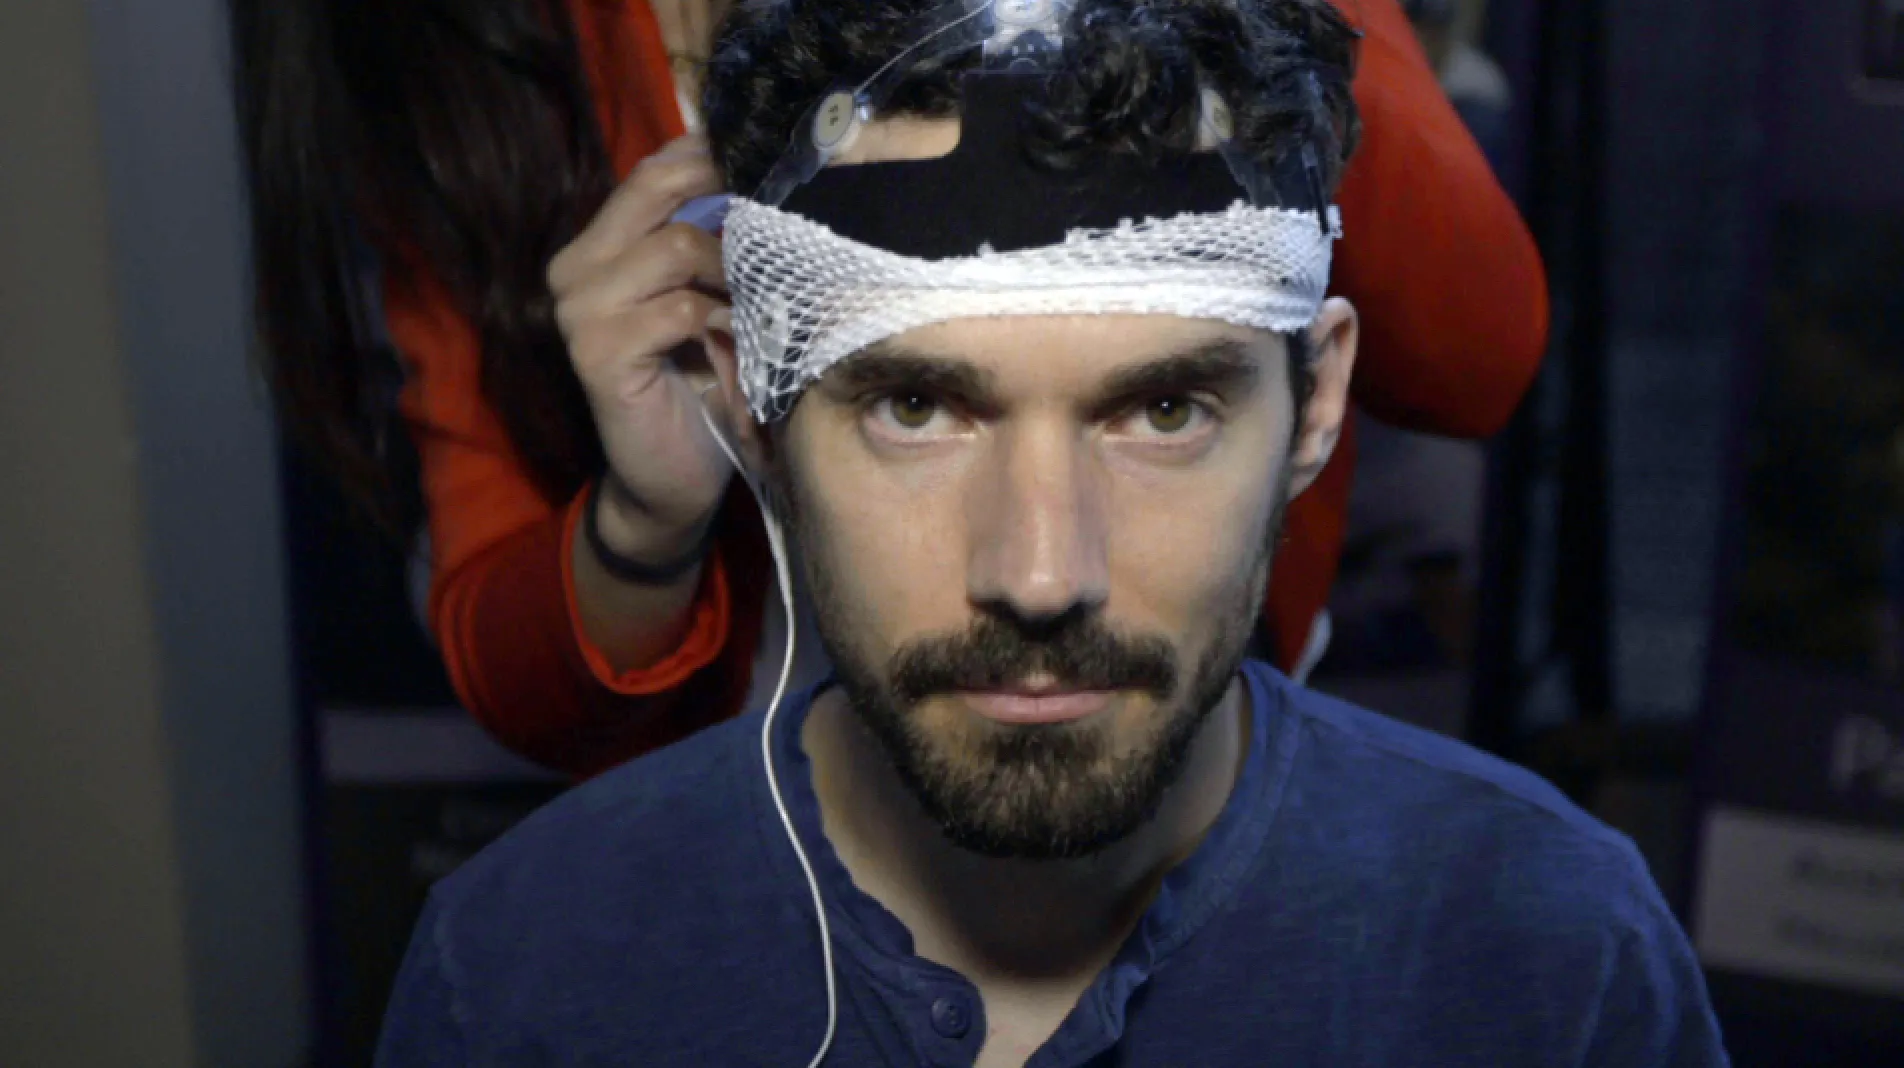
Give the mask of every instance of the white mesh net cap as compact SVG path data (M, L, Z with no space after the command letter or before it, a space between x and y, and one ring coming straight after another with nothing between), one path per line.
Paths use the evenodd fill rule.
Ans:
M1331 207L1326 230L1314 213L1236 204L1224 211L1131 222L1106 230L1074 230L1058 245L999 253L983 248L974 256L934 260L903 256L841 237L823 225L770 206L737 197L726 219L723 240L726 273L732 296L740 383L756 420L769 423L790 411L799 394L836 363L867 347L923 326L965 318L1057 314L1158 314L1212 320L1279 333L1302 331L1314 322L1326 293L1333 240L1340 235L1339 213Z

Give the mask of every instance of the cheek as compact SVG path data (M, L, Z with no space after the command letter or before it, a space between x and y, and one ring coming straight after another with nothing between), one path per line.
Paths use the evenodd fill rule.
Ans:
M844 458L839 469L804 500L803 535L814 544L804 547L826 570L830 595L847 605L871 651L886 656L898 645L922 634L957 629L967 622L964 567L966 556L961 498L955 486L923 486Z
M1146 478L1128 477L1117 479L1107 515L1110 524L1111 616L1135 626L1148 626L1172 634L1204 636L1227 620L1239 598L1261 598L1256 566L1262 558L1275 502L1278 466L1264 464L1260 451L1251 462L1224 469ZM1280 465L1281 450L1272 450Z

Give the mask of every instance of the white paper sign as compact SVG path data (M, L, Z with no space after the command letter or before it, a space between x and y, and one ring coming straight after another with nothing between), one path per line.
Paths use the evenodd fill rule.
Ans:
M1904 832L1885 833L1738 809L1717 808L1708 815L1694 923L1695 942L1706 964L1766 977L1820 983L1869 993L1904 997Z

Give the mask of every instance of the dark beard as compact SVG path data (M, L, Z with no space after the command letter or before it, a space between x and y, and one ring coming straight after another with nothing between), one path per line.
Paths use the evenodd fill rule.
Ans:
M1043 860L1075 859L1097 854L1150 821L1179 777L1201 729L1224 696L1244 657L1259 612L1287 496L1288 474L1285 470L1268 531L1232 603L1223 607L1210 644L1187 675L1179 670L1180 652L1165 636L1120 634L1095 614L1080 611L1052 621L1027 621L998 608L981 615L962 632L929 636L903 645L881 669L859 652L856 629L827 564L825 532L813 529L788 478L777 480L776 509L792 520L804 558L818 631L849 703L929 819L957 846L986 857ZM1050 674L1065 688L1146 694L1157 702L1150 732L1119 755L1109 752L1113 739L1100 728L1066 724L1004 727L974 723L961 752L924 730L914 709L923 700L961 690L997 689L1039 673Z
M859 718L882 745L898 775L926 814L956 846L987 857L1052 860L1086 858L1125 838L1153 818L1169 789L1179 780L1188 754L1210 712L1219 704L1239 664L1254 613L1224 631L1180 687L1169 643L1157 638L1121 639L1095 621L1079 623L1050 641L1027 638L1009 621L984 616L965 633L911 643L895 656L885 684L850 658L834 658L841 684ZM1102 730L1060 725L981 727L976 744L955 756L923 729L911 711L915 700L973 686L967 682L941 686L937 680L1016 681L1037 670L1049 671L1067 687L1145 692L1159 701L1155 732L1121 755L1108 752L1111 740ZM1053 669L1068 659L1053 648L1083 648L1106 672L1078 674ZM1109 681L1119 677L1170 680L1159 686L1118 686Z

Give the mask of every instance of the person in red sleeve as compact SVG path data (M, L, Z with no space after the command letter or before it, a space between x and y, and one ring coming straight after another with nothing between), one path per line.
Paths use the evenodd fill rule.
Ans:
M417 448L430 540L429 618L460 698L495 738L530 759L584 778L743 711L757 680L757 654L779 665L775 637L763 634L774 583L758 512L702 424L699 395L708 379L698 343L724 305L718 238L676 218L683 207L720 189L691 105L721 7L719 0L461 0L455 4L334 5L322 0L237 0L234 6L240 109L252 194L258 307L273 390L288 423L357 497L399 528L407 518L388 469L388 359L369 328L377 298L404 377L396 407ZM1403 428L1461 437L1487 436L1504 425L1535 373L1548 328L1544 272L1529 233L1443 94L1396 0L1355 0L1343 8L1363 35L1354 92L1365 134L1338 195L1347 235L1337 248L1333 287L1364 311L1354 398L1370 414ZM1269 653L1287 671L1301 666L1338 564L1354 455L1352 423L1319 481L1290 506L1263 617ZM351 285L366 241L383 266L380 294Z

